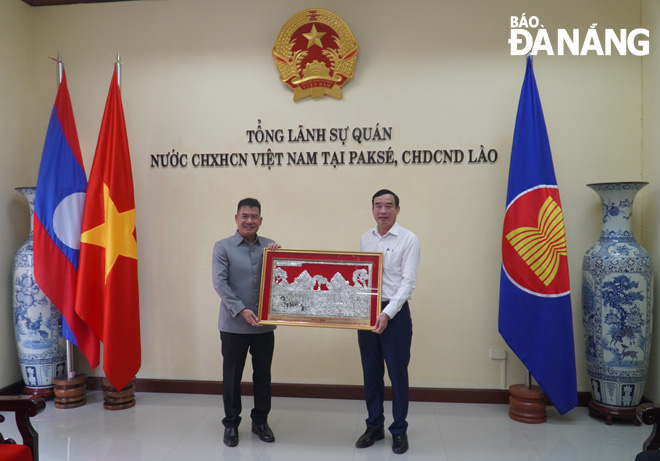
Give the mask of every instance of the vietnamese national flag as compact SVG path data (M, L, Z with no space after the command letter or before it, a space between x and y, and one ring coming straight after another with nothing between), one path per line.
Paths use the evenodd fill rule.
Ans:
M74 304L80 248L81 223L87 183L76 127L64 70L51 115L44 145L38 176L35 203L33 234L35 279L41 289L62 314L64 318L62 335L80 348L93 369L98 366L100 350L99 341L93 332L75 312Z
M75 310L94 331L103 344L103 367L107 378L115 389L122 390L140 369L141 359L137 251L135 220L135 210L131 164L120 91L115 70L111 82L94 159L89 179L82 224L80 261Z
M528 369L560 414L566 413L577 405L577 389L572 314L564 221L543 113L533 71L531 56L529 56L518 108L510 163L507 202L502 241L502 262L499 310L499 331L507 343Z

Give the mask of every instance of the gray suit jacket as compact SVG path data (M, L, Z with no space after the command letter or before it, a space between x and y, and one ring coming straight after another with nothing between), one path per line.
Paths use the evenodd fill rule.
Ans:
M240 311L246 308L251 310L258 315L258 311L263 255L263 251L272 240L257 235L253 244L249 244L237 231L233 236L226 238L215 243L213 251L212 274L214 288L221 298L218 326L219 330L224 332L248 334L258 334L272 331L277 327L271 326L254 327L250 325L239 315Z

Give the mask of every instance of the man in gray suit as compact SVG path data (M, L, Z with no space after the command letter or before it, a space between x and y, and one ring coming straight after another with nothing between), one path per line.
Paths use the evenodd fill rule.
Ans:
M225 414L223 421L225 445L232 447L239 444L238 427L242 419L240 415L242 409L240 384L248 352L252 355L254 398L254 407L251 412L252 430L264 442L274 442L275 438L267 420L271 405L271 368L274 346L274 326L263 326L258 321L258 309L263 256L263 250L281 248L275 241L256 235L262 222L260 202L256 199L248 198L239 201L235 218L237 230L234 235L214 243L212 270L214 288L221 298L218 326L222 345L223 367L223 399Z

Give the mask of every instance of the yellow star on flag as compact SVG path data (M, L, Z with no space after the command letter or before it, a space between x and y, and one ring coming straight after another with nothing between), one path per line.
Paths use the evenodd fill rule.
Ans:
M325 32L318 32L313 24L310 33L303 33L303 36L308 39L308 43L307 47L308 49L315 45L317 45L323 49L321 38L325 35Z
M81 236L81 242L104 247L106 251L105 264L105 276L106 282L109 273L114 265L119 255L130 258L137 259L137 244L134 236L135 222L135 208L124 212L119 213L110 195L109 187L105 183L103 187L104 199L104 213L106 218L104 223L85 232Z

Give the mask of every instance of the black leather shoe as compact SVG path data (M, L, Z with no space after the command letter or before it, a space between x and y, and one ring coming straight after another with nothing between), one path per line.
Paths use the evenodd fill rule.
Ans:
M271 429L267 423L259 423L259 424L252 422L252 432L258 435L260 439L265 442L271 443L275 441L274 435Z
M393 434L393 440L392 451L396 454L402 454L408 451L409 446L406 432L401 434Z
M224 431L224 436L223 441L225 445L229 447L233 447L237 446L239 442L239 438L238 429L234 427L227 427Z
M375 430L371 429L367 429L364 433L357 441L355 445L358 448L364 448L372 446L376 441L384 439L384 429Z

